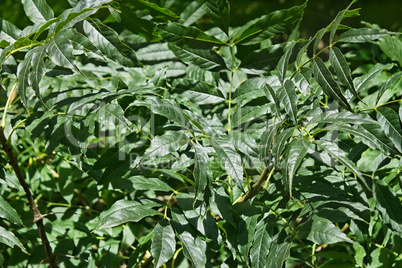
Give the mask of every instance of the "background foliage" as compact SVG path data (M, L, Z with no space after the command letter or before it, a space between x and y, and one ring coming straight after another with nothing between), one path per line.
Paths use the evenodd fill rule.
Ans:
M265 12L243 21L237 11L260 5L256 0L245 8L239 3L222 0L186 1L103 0L56 2L37 0L23 0L20 4L6 1L4 6L22 6L14 10L21 21L2 10L5 19L0 20L1 112L0 140L4 150L1 154L0 240L2 249L0 259L4 266L117 267L121 266L222 267L399 267L401 263L401 174L402 132L401 79L402 45L397 22L388 27L366 22L356 25L360 3L346 3L332 14L324 13L332 19L314 32L304 22L318 5L314 2L286 2L282 10ZM30 200L24 181L33 195ZM35 203L41 211L35 215ZM42 227L47 239L40 235ZM6 20L12 18L17 26Z

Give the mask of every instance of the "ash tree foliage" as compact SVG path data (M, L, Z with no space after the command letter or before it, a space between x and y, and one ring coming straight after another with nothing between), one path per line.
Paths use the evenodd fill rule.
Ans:
M402 212L401 198L402 128L401 84L402 42L400 34L369 23L363 23L361 28L347 27L348 18L359 16L358 3L353 2L335 16L330 24L311 37L301 37L299 26L308 2L251 20L242 27L230 27L230 6L227 0L180 1L110 0L68 0L72 7L57 16L45 0L21 0L25 13L32 23L21 30L6 20L0 20L1 114L0 222L1 262L4 267L342 267L400 267L402 263Z

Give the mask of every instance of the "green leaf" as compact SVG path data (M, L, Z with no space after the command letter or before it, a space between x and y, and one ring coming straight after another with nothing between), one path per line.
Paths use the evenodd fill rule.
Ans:
M182 12L180 16L183 22L183 25L189 26L195 23L201 19L206 13L206 8L204 8L204 4L201 2L195 1L191 1L187 6Z
M21 30L19 29L14 25L8 21L4 20L0 18L0 40L4 40L7 41L12 44L18 39L19 39L21 32Z
M301 238L307 239L319 245L339 243L340 242L344 242L353 243L353 241L349 238L336 226L331 222L324 218L319 217L315 215L310 219L306 223L302 224L298 232Z
M40 46L42 47L35 48L34 51L35 51L31 61L32 67L32 69L29 77L32 87L36 94L36 96L40 98L40 93L39 84L45 74L46 70L44 62L44 57L46 57L47 56L46 51L46 46Z
M22 225L23 223L18 214L16 210L5 200L0 196L0 217L1 217L8 220L9 221L14 224Z
M240 67L241 67L243 71L253 74L259 74L268 71L272 70L276 66L283 55L283 47L280 45L274 45L263 49L251 51L246 54L244 58L241 59Z
M140 64L137 58L135 52L131 48L121 41L118 34L114 30L103 24L98 20L91 20L91 23L85 20L83 24L83 29L86 35L91 42L107 57L123 65L128 67L132 67L136 66Z
M152 232L153 236L151 247L151 253L155 260L155 267L159 267L173 257L176 250L176 246L175 235L173 229L168 222L164 219L157 224L154 228Z
M321 88L323 89L324 93L331 97L336 101L338 101L340 105L349 110L352 110L347 100L342 94L341 90L339 86L333 78L331 73L320 58L316 57L314 60L312 70L313 74Z
M285 177L290 196L291 197L292 197L292 193L293 179L296 172L296 171L302 162L307 153L311 143L305 140L294 140L294 141L290 143L286 153L285 160Z
M30 86L29 82L29 78L31 74L31 62L35 51L34 50L30 50L25 56L24 60L18 65L17 72L18 81L17 88L18 93L24 106L27 107L27 103L28 99L27 92Z
M173 53L183 61L187 63L193 64L203 69L211 71L218 71L226 68L225 62L221 56L217 54L214 50L210 49L197 49L186 47L181 48L181 47L174 45L170 43L169 48Z
M137 56L140 61L151 61L166 60L170 60L175 58L175 56L172 52L168 47L167 43L158 43L156 44L152 44L146 47L140 49L136 51Z
M191 48L206 48L211 49L215 46L226 45L222 41L213 36L209 35L195 27L191 26L185 26L181 24L172 22L171 23L159 25L158 27L161 37L168 42L180 47L187 46Z
M152 216L159 213L155 210L151 208L159 205L154 202L149 202L141 203L136 201L124 200L118 200L107 210L101 213L94 229L99 230L113 227L129 222L137 222L146 217Z
M280 125L280 122L276 124L270 125L267 130L263 132L261 136L260 147L260 159L267 161L270 157L271 153L270 152L272 145L273 144L275 140L274 139L277 134L278 129Z
M226 138L222 137L218 137L210 139L211 143L217 155L223 163L228 174L237 185L242 189L243 187L243 169L240 157L233 145Z
M271 243L269 251L267 258L268 267L273 268L282 268L283 266L284 261L289 257L290 253L290 249L292 245L291 240L284 230L282 230L278 235L273 238L273 243Z
M153 139L152 139L150 147L146 150L143 159L150 159L163 156L176 151L188 143L188 138L182 132L172 131L168 131L161 136L157 136Z
M280 89L278 98L284 105L287 113L290 117L294 125L297 125L297 97L295 89L295 86L291 80L287 80L284 84Z
M212 180L212 176L210 176L208 168L208 159L207 151L205 148L198 144L194 144L195 157L194 158L194 167L193 174L195 181L196 199L199 199L204 195L206 187L212 183L211 178Z
M8 231L2 227L0 225L0 243L2 243L7 245L10 247L18 246L24 253L28 254L27 250L25 248L21 242L19 240L12 232Z
M256 267L258 268L262 267L266 267L266 258L268 254L270 246L272 239L269 234L267 228L268 228L268 224L263 221L260 221L258 225L254 234L254 240L252 246L250 250L250 258L252 267Z
M275 159L275 166L278 167L280 166L279 163L282 153L285 149L285 145L286 143L292 135L295 129L295 127L291 127L282 131L277 137L273 144L272 151L272 153Z
M160 39L156 34L154 25L151 21L138 17L129 7L122 5L120 8L121 12L120 17L121 15L121 24L127 28L129 30L135 34L137 34L146 38L147 40L152 41L157 41Z
M224 31L227 35L229 34L230 16L230 5L228 1L229 0L205 0L204 5L207 11L207 13L212 19L217 26Z
M392 60L398 62L401 67L402 65L402 41L397 37L399 36L385 36L379 40L378 43L380 48L384 53L386 55Z
M183 252L186 257L191 261L194 267L199 268L204 268L206 264L206 246L207 248L206 242L201 239L200 236L194 237L189 233L189 232L185 231L178 235L183 245Z
M75 70L79 72L79 70L76 66L76 62L73 53L73 47L69 40L65 38L62 34L57 34L47 43L46 48L47 53L52 62L59 66Z
M232 118L232 128L236 128L247 122L251 122L253 120L257 118L261 118L263 116L268 113L269 109L268 110L268 105L262 105L257 107L251 106L247 106L239 108L238 109L233 115Z
M362 43L370 41L376 40L384 36L391 34L391 32L381 30L366 28L360 28L358 29L351 29L345 32L340 35L337 41L339 42L358 43Z
M261 90L267 82L267 79L256 77L245 80L236 89L233 95L233 99L237 101L243 101L247 99L255 99L264 96L264 92Z
M343 111L339 112L337 111L329 111L318 115L312 118L309 122L310 123L324 123L343 124L347 123L348 124L374 124L378 123L375 120L371 119L371 117L363 113L357 114L347 111Z
M277 11L271 13L256 21L250 25L246 25L246 28L239 34L234 38L234 43L239 44L248 45L260 43L262 41L284 32L287 30L291 29L292 26L302 18L306 4L306 3L300 6L295 6L289 9Z
M172 191L172 188L166 183L156 178L147 178L143 176L137 175L138 176L129 177L127 180L131 181L135 190L143 190L148 191L146 190L161 191Z
M142 0L131 0L127 1L134 5L134 7L138 10L143 10L152 15L154 18L161 19L166 20L164 21L171 20L177 20L181 17L178 16L170 10L166 8L161 7L154 3Z
M286 47L283 55L279 61L277 68L278 70L278 76L279 80L283 85L285 80L285 79L290 57L292 54L294 43L288 43Z
M380 124L381 124L385 131L385 133L393 142L398 151L402 153L402 131L401 122L399 117L397 113L390 108L386 107L382 107L384 108L379 108L377 111L377 119Z
M190 123L188 119L188 116L181 108L176 102L168 99L164 99L163 102L160 99L148 97L146 101L150 104L152 112L156 114L158 114L165 117L170 120L184 127L189 127Z
M266 94L267 99L274 103L275 105L276 116L279 118L281 117L281 112L280 103L278 98L275 92L271 86L267 83L264 86L265 96ZM279 94L283 91L287 91L286 90L285 88L281 88ZM293 109L294 108L288 107L286 111ZM284 92L282 93L285 95L288 93ZM285 99L281 101L286 101L286 99ZM285 97L284 95L283 97Z
M378 105L379 101L384 94L392 84L394 84L395 81L400 81L402 77L402 72L398 72L394 74L381 86L381 87L377 95L376 106Z
M372 80L373 81L384 69L388 70L392 69L394 65L393 64L389 64L385 65L379 63L375 65L367 72L367 73L360 77L355 78L354 80L354 84L358 92L366 88Z
M358 177L368 190L370 188L362 174L358 169L353 163L337 145L337 144L328 141L322 140L318 141L316 141L316 144L327 152L335 159L348 168Z
M374 198L376 202L375 204L383 219L385 223L390 225L391 228L397 232L402 233L402 214L399 212L402 210L402 206L400 201L391 188L383 181L375 179L373 184Z
M330 50L330 56L331 64L335 71L338 78L343 84L347 86L347 87L356 98L360 99L360 98L357 92L354 87L353 81L351 75L351 71L347 62L344 57L342 53L339 49L335 47L331 47Z
M20 2L22 2L24 9L25 13L28 17L33 23L43 23L48 21L52 19L54 16L53 10L48 6L45 0L23 0Z
M357 1L358 0L354 0L349 4L347 8L338 13L338 14L332 23L332 26L330 34L329 43L330 44L332 44L333 39L340 23L344 17L348 10L351 6L351 5Z

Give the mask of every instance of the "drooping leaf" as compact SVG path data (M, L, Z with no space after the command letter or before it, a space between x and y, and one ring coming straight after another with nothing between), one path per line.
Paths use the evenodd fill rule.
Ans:
M286 149L285 146L286 143L292 135L295 129L295 127L291 127L289 128L288 128L279 133L279 134L273 143L272 152L273 155L275 159L275 166L277 167L281 166L279 165L281 154L282 156L282 152Z
M282 268L283 266L284 261L288 258L290 254L290 250L292 243L291 244L291 239L289 238L284 230L282 230L279 234L274 237L273 238L273 243L271 243L269 251L267 258L267 263L268 267L273 268Z
M241 188L243 188L243 168L241 163L241 159L239 155L233 145L226 139L222 137L215 137L211 139L211 143L217 155L223 163L228 174L237 185Z
M23 223L18 214L16 210L5 200L0 196L0 217L6 219L12 223L15 224L22 225Z
M285 154L285 175L287 186L289 190L290 197L292 197L292 193L293 179L296 172L296 171L302 162L304 158L307 154L311 143L305 140L295 140L295 141L289 144L289 148Z
M8 231L2 227L0 225L0 243L6 244L7 246L11 247L18 246L23 252L28 254L27 250L25 248L21 242L19 240L12 232Z
M254 22L250 25L246 25L247 28L241 30L243 31L237 35L234 40L234 44L239 44L248 45L255 44L279 34L283 33L284 31L288 30L297 22L302 18L306 4L306 3L300 6L295 6L289 9L277 11L273 12Z
M188 140L186 136L183 132L173 131L166 131L162 136L157 136L153 139L152 139L150 147L146 150L143 159L150 159L163 156L176 151L183 146L187 144Z
M207 14L211 17L215 24L227 34L229 33L230 15L230 5L228 1L229 0L207 0L203 3L207 11Z
M291 119L294 125L297 125L297 111L298 113L297 106L297 97L294 84L291 80L287 80L284 84L280 89L278 98L284 105L287 113Z
M333 20L330 34L329 43L332 44L333 39L338 28L340 23L344 17L348 10L351 6L351 5L357 1L358 0L354 0L349 4L347 8L339 12L334 20Z
M236 112L233 115L231 128L236 128L240 126L245 123L250 122L256 118L260 118L266 114L267 114L268 110L268 106L266 105L260 105L262 106L255 107L251 106L247 106L238 108Z
M280 110L281 110L280 106L280 102L277 95L271 86L267 83L266 83L263 88L264 88L265 94L267 98L268 99L274 103L275 105L275 106L276 115L279 119L281 116ZM290 107L290 109L288 106L287 110L291 110L294 108ZM282 101L286 101L286 100L286 96L283 96L285 99L281 100ZM286 91L286 89L285 88L281 88L282 91ZM288 93L284 92L282 93L285 95ZM278 93L281 94L281 92ZM292 94L292 92L289 93Z
M25 13L28 17L33 23L41 23L46 22L52 19L54 16L53 10L48 6L45 0L23 0L20 2L22 2L24 9Z
M166 220L162 220L155 226L152 232L153 236L151 247L151 253L155 260L155 267L159 267L173 257L176 250L175 234L172 227Z
M319 147L320 147L330 154L333 158L351 170L357 176L367 189L371 189L360 171L353 163L345 154L345 152L340 149L337 144L328 141L322 140L318 141L316 141Z
M126 200L118 200L107 210L101 213L94 229L99 230L114 227L124 223L131 222L137 222L146 217L152 216L159 213L155 210L151 208L159 205L154 202L149 202L141 203L136 201Z
M254 234L254 240L252 246L250 250L250 258L252 267L256 267L258 268L262 267L266 267L266 257L267 257L272 239L269 234L267 229L268 225L268 224L263 221L260 221L258 225Z
M277 65L283 54L283 46L276 44L263 49L257 50L252 51L246 54L244 58L241 59L240 67L241 67L243 71L253 74L259 74L274 69Z
M386 107L384 107L377 110L377 119L384 129L385 133L393 142L398 151L402 153L402 130L400 118L396 112L390 108Z
M284 84L285 79L290 57L292 54L294 43L289 43L286 47L283 55L279 61L277 68L278 70L278 77L281 83Z
M373 186L374 198L376 202L375 204L381 215L385 223L390 225L391 228L397 232L402 233L402 215L400 212L402 208L401 202L394 192L384 181L378 180L374 180Z
M134 51L128 46L121 41L118 35L114 30L103 24L98 20L91 20L91 23L85 20L83 24L83 29L85 33L89 39L104 55L110 59L115 61L125 66L130 67L136 66L140 64L138 60Z
M358 43L362 43L370 41L376 40L382 37L390 34L390 32L382 30L373 29L367 28L361 28L357 29L351 29L345 32L340 35L337 41L339 42Z
M193 64L203 69L213 71L218 71L226 68L225 62L221 56L217 54L214 50L210 49L198 49L186 47L182 48L173 44L169 44L169 49L178 57L184 62Z
M39 84L45 74L46 70L44 62L44 57L46 57L46 49L45 45L33 50L35 51L31 61L32 67L31 73L29 78L32 86L35 92L37 97L41 97L40 96Z
M339 243L340 242L344 242L353 243L353 241L349 238L334 224L328 220L314 215L313 217L301 226L298 232L301 238L307 239L319 245Z
M190 123L188 117L178 104L174 101L167 99L165 99L162 101L156 98L152 98L150 97L146 99L149 104L150 104L152 112L160 115L165 117L170 120L184 127L189 127Z
M191 1L187 6L182 12L180 16L183 21L183 25L189 26L192 25L200 19L206 14L206 9L204 8L204 4L201 2L195 1Z
M280 126L280 122L276 124L270 125L265 132L261 135L260 148L260 158L265 161L266 161L270 158L272 145L275 141L275 136L277 135L278 127Z
M181 24L172 22L171 23L165 24L158 26L159 31L164 40L175 45L180 47L187 46L191 48L198 48L211 49L215 46L220 46L225 44L222 41L213 36L209 35L195 27L191 26L185 26Z
M204 147L198 144L194 144L195 155L194 162L194 166L193 175L195 180L196 194L196 199L197 199L201 198L204 193L206 188L211 182L212 177L210 175L208 171L208 157L207 152Z
M356 88L357 93L358 92L366 88L372 80L373 81L384 69L390 70L393 66L393 64L388 64L384 65L382 64L378 63L372 67L367 73L360 77L355 78L353 82Z
M343 95L339 86L333 78L332 75L321 59L317 57L316 59L315 57L313 64L312 71L318 83L323 90L325 94L329 95L331 97L336 101L338 101L340 105L349 110L352 110L347 100L346 99Z
M183 245L183 252L186 257L192 262L193 266L197 268L201 268L205 267L206 263L206 246L207 248L206 242L199 237L201 236L193 237L189 232L185 231L182 233L178 234L178 236L181 241Z
M172 189L168 184L159 179L155 178L147 178L143 176L138 175L136 176L130 177L126 180L128 180L133 183L133 188L136 190L143 190L148 191L146 190L161 191L171 191Z
M381 49L391 60L399 62L399 65L402 66L402 41L397 37L399 36L385 36L378 41L379 46Z
M149 20L148 20L138 17L136 13L134 13L132 9L124 5L123 4L120 8L121 12L120 16L122 25L135 34L137 34L144 37L150 41L156 41L160 40L156 33L154 24Z
M34 50L32 50L27 53L26 54L24 60L18 65L17 72L18 81L17 88L18 93L24 106L27 107L27 103L28 99L27 92L30 87L29 80L30 75L31 75L30 71L31 67L31 62L34 54Z
M5 20L0 18L0 40L4 40L10 42L8 43L12 44L17 40L19 39L21 32L21 30L13 24L8 21Z
M339 80L345 85L347 86L347 87L356 98L360 98L357 92L354 87L353 81L351 75L351 71L347 62L344 57L342 53L339 49L335 47L331 47L330 52L330 56L331 64L335 71L337 75Z

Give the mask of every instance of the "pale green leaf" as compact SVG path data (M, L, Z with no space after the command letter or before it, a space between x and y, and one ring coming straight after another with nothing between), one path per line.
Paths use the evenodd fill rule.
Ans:
M22 2L24 9L25 13L28 17L33 23L41 23L46 22L52 19L54 16L53 10L48 6L45 0L23 0L20 2Z
M153 236L151 247L151 253L155 260L155 267L159 267L173 257L176 249L175 233L174 233L173 229L170 225L166 220L162 220L155 226L152 232Z
M377 106L381 98L384 94L389 88L389 87L397 81L399 82L402 78L402 72L398 72L394 74L383 84L378 92L377 96L376 105Z
M390 108L386 107L384 107L377 110L377 119L384 129L385 133L393 142L398 151L402 153L402 130L400 118L396 112Z
M18 246L23 252L28 254L27 250L25 248L21 242L19 240L12 232L8 231L2 227L0 225L0 243L6 244L7 246L11 247Z
M4 20L0 18L0 40L4 40L7 41L12 44L18 39L19 39L21 32L21 30L19 29L13 24L8 21Z
M283 56L281 58L278 63L277 69L278 71L278 75L279 81L284 85L286 74L288 67L290 57L292 54L294 43L290 43L285 47Z
M153 202L140 203L140 202L128 200L118 200L107 210L101 213L94 229L99 230L113 227L129 222L137 222L146 217L152 216L159 213L155 210L151 208L159 205Z
M363 113L357 114L347 111L343 111L339 112L335 111L329 111L318 115L312 118L309 122L310 123L324 123L343 124L347 123L348 124L375 124L378 123L369 116Z
M337 41L339 42L360 43L376 40L384 36L386 36L390 34L390 32L382 30L373 29L367 28L360 28L358 29L351 29L345 32L340 35Z
M161 136L157 136L153 139L152 139L150 147L145 151L143 158L147 160L150 159L163 156L176 151L188 143L188 139L183 132L173 131L168 131Z
M138 176L128 177L130 178L126 179L133 183L132 184L134 189L137 190L141 190L148 191L146 190L161 191L171 191L172 189L168 184L159 179L155 178L147 178L143 176L137 175Z
M152 44L136 51L137 56L140 61L153 61L166 60L170 60L175 58L175 56L172 52L168 47L167 43L158 43L156 44Z
M284 84L280 89L278 98L284 105L287 113L291 119L294 125L297 125L297 111L298 113L297 106L297 97L295 89L295 86L291 80L287 80Z
M44 62L44 57L46 57L47 56L46 51L46 46L41 46L39 47L34 49L34 54L32 58L31 65L32 63L32 68L29 79L37 97L40 97L40 93L39 84L45 74L46 70Z
M206 248L207 246L205 241L200 238L200 236L194 237L189 233L189 232L185 231L183 233L179 234L178 235L183 245L183 252L186 257L190 260L195 268L204 268L206 264Z
M394 65L392 64L387 64L385 65L378 63L372 67L367 73L362 76L355 78L354 81L353 81L357 92L358 92L366 88L369 84L371 82L384 70L388 70L392 69Z
M73 55L73 47L69 40L65 38L62 34L57 34L47 43L46 48L47 53L52 62L59 66L75 70L79 72L78 68L76 66L76 61Z
M241 188L243 188L243 169L240 156L236 151L234 147L226 138L220 137L211 138L211 143L217 155L223 163L228 174L237 185Z
M266 258L268 254L270 246L272 239L269 234L267 230L268 224L263 221L260 221L258 225L254 234L254 240L252 244L252 246L250 250L250 258L252 267L256 267L258 268L262 267L266 267Z
M398 62L401 67L402 65L402 41L397 37L399 36L385 36L379 40L378 43L380 48L391 60L396 61Z

